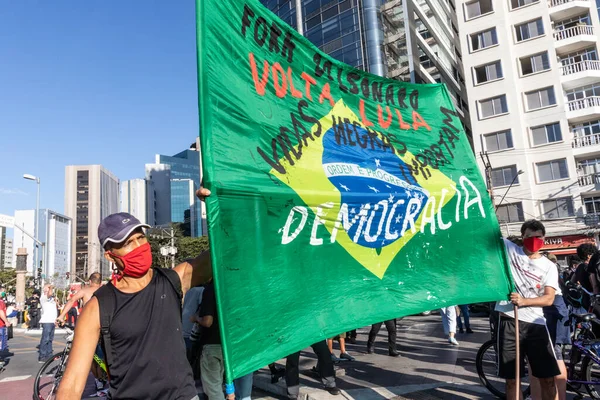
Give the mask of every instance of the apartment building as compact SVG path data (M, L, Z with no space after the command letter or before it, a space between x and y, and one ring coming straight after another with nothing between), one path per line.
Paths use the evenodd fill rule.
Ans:
M532 218L543 219L548 231L547 248L564 260L578 244L597 238L600 209L600 62L598 58L598 37L600 26L595 2L587 0L473 0L456 4L456 8L475 152L480 168L487 178L497 206L497 215L505 235L517 234L522 221Z
M104 278L110 275L110 265L103 255L103 250L98 238L97 229L101 221L107 216L119 211L119 180L115 175L100 165L74 165L65 167L65 215L72 219L71 240L71 275L86 279L92 272L100 272Z
M446 0L391 0L383 2L381 9L381 18L384 35L384 48L388 77L408 82L421 83L444 83L462 120L467 135L471 138L470 120L460 47L455 6L453 2Z

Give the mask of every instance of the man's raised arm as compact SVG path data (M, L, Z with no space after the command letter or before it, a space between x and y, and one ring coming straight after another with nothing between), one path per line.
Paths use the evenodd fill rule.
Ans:
M56 324L60 324L63 323L65 315L66 315L76 302L83 298L84 296L84 290L86 289L81 289L76 293L68 300L59 316L56 319Z

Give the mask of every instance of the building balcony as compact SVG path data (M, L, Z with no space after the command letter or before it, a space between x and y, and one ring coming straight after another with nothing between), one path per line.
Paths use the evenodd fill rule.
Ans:
M600 224L600 214L585 214L583 217L584 223L586 226L593 227L598 227Z
M574 133L574 138L572 142L573 154L576 157L585 155L593 153L600 154L600 134L596 134L581 136L577 136L576 137Z
M600 173L592 173L594 174L583 175L578 177L578 183L580 187L596 186L597 188L600 184Z
M591 97L588 97L567 102L567 119L571 122L580 122L589 119L596 118L600 118L600 96L595 96Z
M566 90L591 84L600 80L600 61L594 60L586 60L561 67L561 81L564 89Z
M552 20L564 20L579 15L589 12L590 6L590 2L582 0L549 0L548 3L550 16Z
M597 39L595 35L593 26L589 25L578 25L562 30L557 30L554 32L555 46L557 53L562 53L562 54L574 52L590 46L596 43Z

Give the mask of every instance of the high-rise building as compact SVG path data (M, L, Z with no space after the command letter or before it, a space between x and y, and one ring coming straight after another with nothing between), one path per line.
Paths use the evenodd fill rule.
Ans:
M72 220L64 215L48 209L39 209L39 232L36 238L44 245L39 247L40 253L40 265L42 273L46 275L46 279L61 287L65 286L66 273L71 271L71 240ZM17 248L26 248L28 254L34 254L34 240L28 235L35 236L35 210L16 210L15 215L15 226L13 242L10 247L17 246ZM35 269L33 263L33 257L28 257L27 264L27 274L35 276Z
M469 137L471 137L470 121L456 20L456 14L452 1L438 0L302 0L302 13L304 36L326 53L345 63L378 75L415 83L445 83ZM296 16L295 1L261 0L264 4L287 23L296 28Z
M4 269L13 268L14 268L13 259L13 239L9 238L6 237L4 241L4 247L3 251L4 255L4 263L3 265Z
M469 138L471 136L469 114L462 62L455 9L453 1L443 0L389 0L381 6L384 32L384 47L388 73L388 77L414 83L444 83L460 115Z
M131 179L133 180L121 181L120 185L119 212L126 212L136 217L143 223L147 223L147 212L146 183L145 179Z
M152 225L167 225L173 222L182 224L184 232L187 236L197 237L203 235L202 211L201 202L195 196L195 192L200 186L200 153L195 142L190 148L172 156L156 155L155 164L146 164L146 168L148 223Z
M383 34L380 9L382 0L302 0L302 9L303 31L304 36L324 52L345 63L380 76L386 75L386 64L382 50ZM295 0L261 0L263 4L291 26L297 30Z
M84 166L67 166L65 172L65 214L73 220L72 239L72 251L71 273L85 279L93 272L100 272L104 278L110 275L110 266L103 256L103 250L98 240L97 229L102 219L111 214L119 211L119 180L109 171L99 165L86 165Z
M72 228L72 219L66 216L48 209L40 209L39 231L39 241L45 244L43 248L44 253L41 259L45 260L46 267L42 268L46 275L46 279L52 281L58 288L65 288L68 284L67 272L71 272L72 252L71 234Z
M474 148L481 170L486 174L497 205L497 214L505 234L517 234L521 222L530 218L543 219L547 228L548 246L560 245L560 254L572 254L576 245L597 230L600 210L600 65L598 50L600 27L596 5L593 1L555 0L545 1L523 0L475 0L457 3L456 8L472 123Z

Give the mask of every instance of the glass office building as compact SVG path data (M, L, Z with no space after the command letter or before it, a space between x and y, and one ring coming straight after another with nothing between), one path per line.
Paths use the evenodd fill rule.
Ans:
M305 37L326 53L345 63L381 76L387 74L382 52L383 34L380 9L382 0L302 0L303 31ZM296 15L295 0L262 0L263 4L296 30Z
M200 186L200 152L193 147L172 156L161 155L157 154L155 164L146 164L146 179L148 186L147 194L148 200L148 223L152 225L167 225L172 222L183 224L184 235L195 237L203 235L200 200L195 198L195 192Z

